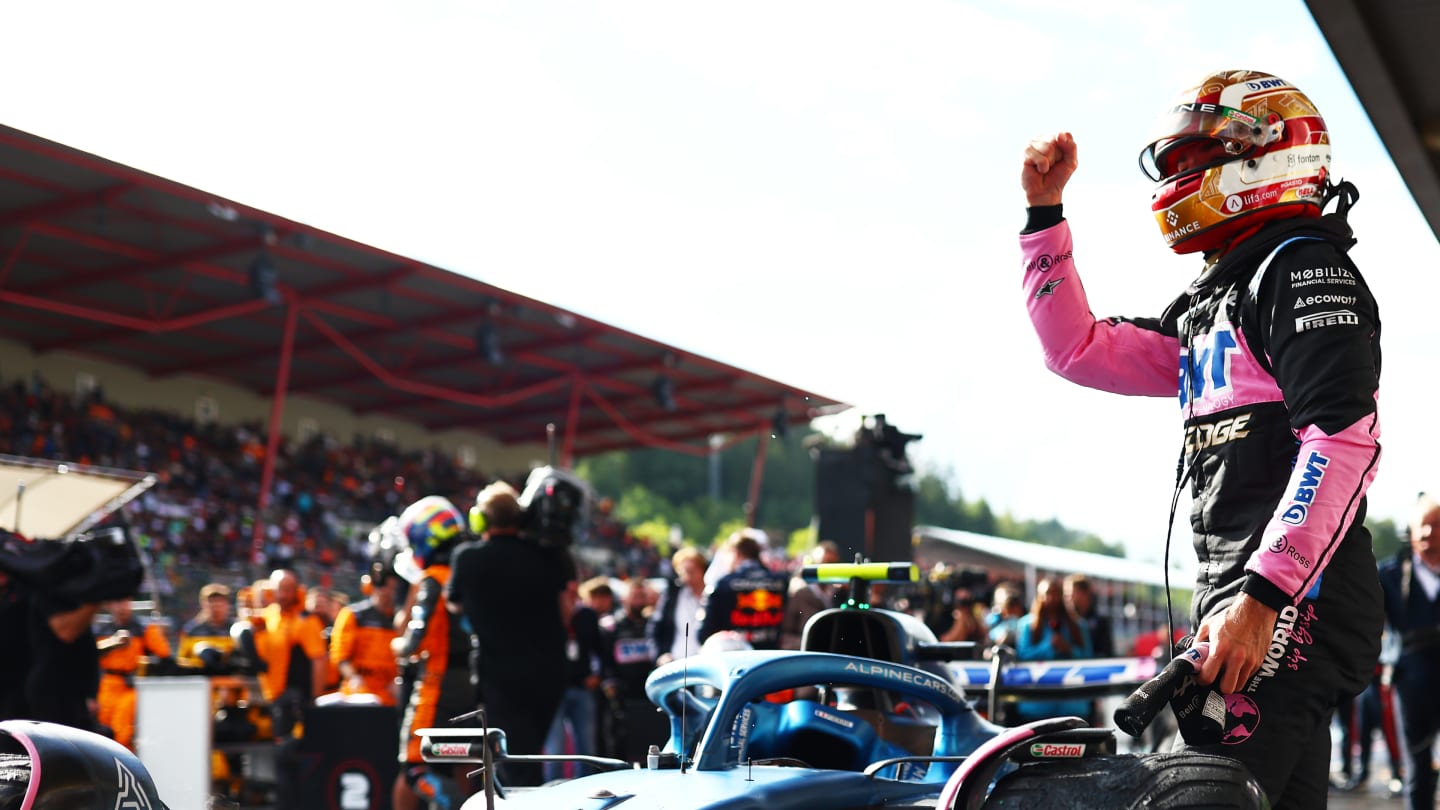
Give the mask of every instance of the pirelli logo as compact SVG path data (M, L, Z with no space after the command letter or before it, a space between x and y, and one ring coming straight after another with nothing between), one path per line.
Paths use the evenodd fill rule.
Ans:
M1316 313L1296 318L1296 332L1303 332L1312 329L1333 326L1353 326L1359 324L1358 316L1352 312L1343 310Z

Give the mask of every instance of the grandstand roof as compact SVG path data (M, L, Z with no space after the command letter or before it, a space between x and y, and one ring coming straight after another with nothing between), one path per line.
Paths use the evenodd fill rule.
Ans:
M781 410L789 425L846 408L845 404L434 266L344 238L20 131L0 125L0 334L39 353L64 349L141 370L155 377L200 374L271 397L283 376L285 336L293 335L286 391L340 404L357 413L380 413L434 430L471 429L505 444L543 443L546 423L575 428L563 441L573 456L646 445L702 454L712 433L744 438L771 429ZM262 296L265 278L274 278L271 301ZM490 340L504 362L491 362Z
M1092 578L1164 587L1167 583L1164 568L1161 564L1099 554L1077 550L931 526L918 526L913 530L916 541L932 540L966 550L970 554L969 563L1003 571L1031 567L1037 571L1063 574L1080 573ZM1182 559L1189 557L1188 546L1175 555L1169 580L1172 587L1189 588L1194 579L1193 563L1188 569Z

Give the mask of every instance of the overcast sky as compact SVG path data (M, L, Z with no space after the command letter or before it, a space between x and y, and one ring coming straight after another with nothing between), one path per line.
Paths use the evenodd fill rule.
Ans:
M1181 433L1176 400L1123 398L1082 389L1047 373L1023 310L1016 233L1024 221L1018 157L1028 137L1068 128L1078 140L1082 164L1066 195L1078 262L1096 314L1155 315L1199 271L1197 260L1169 253L1148 211L1151 186L1135 165L1151 121L1176 92L1215 68L1263 69L1295 83L1317 103L1332 133L1336 173L1360 186L1355 256L1379 300L1384 323L1383 456L1370 511L1400 520L1431 475L1431 355L1439 332L1429 301L1440 251L1301 0L1258 0L1207 25L1196 4L1111 0L816 2L199 2L187 1L33 3L7 8L0 120L9 125L364 242L442 266L877 413L925 439L911 447L915 459L1001 511L1062 523L1126 543L1136 557L1159 559Z

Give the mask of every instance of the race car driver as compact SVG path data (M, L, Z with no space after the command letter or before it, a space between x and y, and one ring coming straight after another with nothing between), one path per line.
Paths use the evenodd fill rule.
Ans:
M1049 369L1078 384L1127 395L1176 396L1185 426L1178 486L1191 484L1193 542L1201 564L1191 609L1198 639L1213 645L1199 680L1223 694L1228 718L1223 740L1185 738L1192 748L1235 757L1247 764L1276 807L1324 807L1330 754L1329 722L1338 698L1362 690L1378 658L1382 611L1376 568L1364 522L1366 490L1376 473L1380 452L1377 410L1380 323L1376 304L1348 251L1355 241L1344 217L1358 195L1350 183L1332 181L1329 131L1310 99L1283 79L1252 71L1222 71L1203 77L1167 110L1141 153L1142 166L1156 185L1151 208L1166 244L1176 253L1204 255L1202 273L1156 318L1094 318L1077 273L1079 258L1062 207L1062 193L1078 166L1076 139L1066 132L1032 141L1025 150L1020 181L1029 207L1021 242L1025 300Z

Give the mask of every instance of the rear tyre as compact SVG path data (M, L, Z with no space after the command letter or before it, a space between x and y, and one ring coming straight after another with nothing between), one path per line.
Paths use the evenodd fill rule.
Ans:
M29 756L25 754L0 753L0 810L20 810L31 775L31 764Z
M1230 758L1191 752L1176 752L1137 756L1106 756L1025 765L999 780L984 808L1052 808L1056 810L1092 810L1098 808L1193 810L1200 808L1265 808L1262 791L1241 763Z

